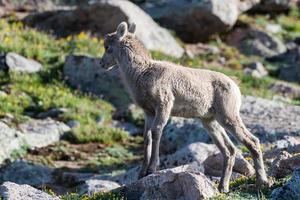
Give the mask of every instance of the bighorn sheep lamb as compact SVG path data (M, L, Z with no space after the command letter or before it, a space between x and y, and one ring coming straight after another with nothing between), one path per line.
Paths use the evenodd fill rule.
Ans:
M241 94L239 89L235 82L224 74L208 70L187 68L168 62L153 60L148 52L142 44L135 36L135 25L127 26L127 23L123 22L117 28L116 32L107 34L104 41L105 52L100 62L101 67L108 69L116 64L118 65L121 76L133 100L143 109L145 114L144 141L144 157L142 167L139 176L140 178L156 171L157 165L159 161L159 145L162 132L170 116L176 116L188 118L199 118L222 153L224 158L222 176L218 189L222 192L229 192L229 183L235 159L236 149L231 141L225 131L226 130L236 136L250 151L254 161L257 181L257 186L268 185L268 180L265 172L259 140L248 131L243 122L239 114L241 103Z

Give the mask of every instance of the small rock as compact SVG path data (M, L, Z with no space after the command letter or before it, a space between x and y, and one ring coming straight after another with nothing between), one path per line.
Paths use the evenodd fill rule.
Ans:
M290 174L296 169L300 167L300 155L297 155L293 156L287 152L286 151L282 151L274 161L271 167L270 174L275 177L278 178L283 178L286 176Z
M142 135L142 129L137 127L133 124L132 123L119 121L113 120L112 123L111 127L119 128L123 130L128 132L131 136Z
M287 49L287 50L291 50L297 47L299 45L297 43L293 41L290 41L285 44L285 45Z
M83 194L93 195L94 193L101 192L107 192L109 191L117 188L121 186L117 183L112 181L105 180L89 179L90 180L86 180L85 183L79 186L79 191L78 193L82 195Z
M296 85L287 83L285 82L278 81L270 85L269 89L277 93L283 95L281 96L287 97L293 99L295 99L300 98L300 87Z
M7 54L6 55L6 64L9 70L13 71L17 71L31 73L35 73L41 70L43 67L41 64L33 60L28 59L22 56L15 53L9 53Z
M198 44L188 44L185 46L185 50L188 57L193 58L194 58L200 55L213 55L221 53L218 47L205 44L201 43L196 43Z
M19 125L20 132L21 131L24 135L23 134L23 139L26 143L32 147L43 147L51 144L60 140L60 137L65 133L71 130L70 129L67 125L64 124L64 123L53 120L49 118L46 119L42 120L30 120L24 123Z
M80 126L80 122L76 120L71 120L66 123L71 129L79 128L78 127Z
M5 166L0 169L0 180L1 182L8 181L14 182L20 184L27 184L32 186L36 186L40 187L48 184L53 182L52 173L53 175L54 170L45 166L33 164L22 160L17 160Z
M25 147L27 148L43 147L53 143L59 141L62 135L71 129L63 123L48 118L44 120L36 120L32 119L19 125L19 129L10 128L4 121L0 121L0 163L11 156L12 152L21 149Z
M255 63L252 63L245 65L244 74L250 75L257 78L261 78L266 76L268 75L268 71L265 68L262 63L258 62L253 62Z
M293 172L293 175L291 179L281 187L277 188L272 191L271 198L273 200L296 200L300 199L300 167Z
M221 153L217 153L207 157L207 159L203 162L205 173L206 175L213 176L220 176L222 175L223 165L223 156ZM248 177L254 175L255 173L255 171L251 164L243 157L241 153L237 153L237 155L235 159L234 167L233 168L233 172L236 172Z
M0 195L3 199L4 200L58 200L61 198L47 194L47 193L40 190L38 190L28 185L20 185L15 183L9 182L4 182L0 187Z
M170 169L162 170L141 179L133 183L119 188L114 191L119 191L125 194L129 200L134 199L146 200L150 199L171 200L178 199L193 200L198 199L196 200L206 199L211 197L218 193L212 182L205 177L205 175L198 171L198 167L195 163L195 165L186 165Z
M300 144L296 144L298 145L290 146L281 149L279 148L275 148L265 151L263 156L265 161L269 163L271 164L269 165L273 165L274 160L278 158L282 153L284 151L288 152L289 154L294 155L300 153Z
M292 49L291 49L286 52L281 54L267 59L270 62L279 63L279 78L288 81L296 82L300 83L300 46L297 47Z
M48 118L48 117L52 118L56 118L63 114L64 113L68 112L67 111L67 109L65 108L53 108L45 112L39 113L37 116L37 118L42 119Z
M224 57L220 57L219 56L218 61L221 65L225 65L226 63L226 58Z
M267 24L266 26L266 30L271 33L275 34L278 33L282 31L282 29L281 25L277 24Z
M282 149L292 147L300 144L300 139L292 136L284 136L283 139L279 140L275 142L275 146L274 148L278 149Z

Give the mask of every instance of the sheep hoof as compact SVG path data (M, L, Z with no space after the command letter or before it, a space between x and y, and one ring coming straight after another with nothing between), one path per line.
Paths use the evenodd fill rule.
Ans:
M147 175L152 174L156 172L156 169L152 169L150 167L147 171Z
M143 170L142 170L139 172L138 179L144 178L143 177L147 176L147 172Z
M271 180L265 179L257 179L256 184L257 189L266 188L270 188L274 183L274 181L270 179Z
M218 187L219 192L222 193L229 193L229 188L221 185L221 183Z

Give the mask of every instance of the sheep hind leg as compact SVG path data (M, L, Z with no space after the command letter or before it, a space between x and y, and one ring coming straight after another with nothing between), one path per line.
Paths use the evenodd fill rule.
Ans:
M143 136L144 142L144 154L143 163L140 171L139 174L138 178L141 178L147 175L147 172L150 161L151 154L152 148L152 134L150 129L152 125L154 117L150 115L145 114L145 123Z
M234 145L229 138L227 134L217 121L213 119L209 120L205 119L206 120L202 120L204 127L208 130L209 134L213 140L214 142L220 150L223 156L223 166L222 175L219 186L218 187L219 191L223 193L228 193L229 191L229 186L230 178L232 174L232 171L235 161L236 150Z
M235 135L237 139L245 145L249 150L250 151L254 161L255 170L256 174L256 181L257 187L268 186L270 186L270 183L268 181L264 167L262 152L260 147L260 143L258 138L253 135L248 131L239 115L232 115L235 117L229 116L221 116L218 118L218 122L229 132Z

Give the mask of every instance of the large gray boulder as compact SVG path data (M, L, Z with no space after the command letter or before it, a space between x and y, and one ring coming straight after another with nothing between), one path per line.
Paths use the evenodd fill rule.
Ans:
M150 3L147 3L141 7L161 24L166 27L175 30L180 38L187 42L192 42L205 41L213 34L225 31L232 27L235 23L240 13L249 9L260 1L258 0L248 0L244 1L234 0L228 0L225 2L217 0L202 0L198 1L182 0L166 0L164 1L154 1Z
M40 190L38 190L28 185L21 185L11 182L4 182L0 187L0 195L1 199L6 200L53 200L58 200L61 198L53 196L44 192Z
M147 49L154 51L159 51L165 54L180 58L184 52L183 48L179 45L170 33L166 29L162 28L152 20L153 19L136 5L126 0L98 0L100 1L79 7L76 9L56 11L32 15L25 18L24 22L28 25L36 27L45 30L50 30L55 34L59 36L65 36L78 33L82 31L88 31L102 36L108 33L115 31L119 23L123 21L136 24L136 36L140 39Z
M130 98L123 85L117 67L114 68L108 71L100 67L100 59L82 56L74 56L72 55L67 57L65 63L63 71L64 76L67 81L70 85L79 89L86 92L90 92L106 99L117 107L119 108L128 106L131 102Z
M271 197L272 200L293 200L300 199L300 167L293 172L293 175L291 179L285 184L281 187L277 188L274 190L273 191Z
M193 200L198 199L196 200L206 199L211 197L215 195L217 191L212 182L205 177L205 175L198 171L197 165L186 165L178 167L159 171L154 174L150 175L139 180L131 184L121 187L116 190L125 194L128 200L146 200L150 199L171 200L178 199Z
M228 44L238 48L240 52L246 55L253 55L265 57L269 57L273 56L278 55L285 52L286 48L283 42L277 37L261 30L253 28L236 28L232 32L231 31L227 37L227 42Z
M4 161L5 159L10 158L11 154L15 151L17 151L23 148L28 148L43 147L53 143L59 141L61 136L65 133L71 129L63 123L51 119L39 120L33 120L33 119L19 125L19 130L14 129L9 127L6 123L0 121L0 163Z
M54 169L45 166L34 164L21 160L18 160L6 165L0 169L0 182L9 181L20 184L25 184L38 187L41 187L54 182L53 177Z

